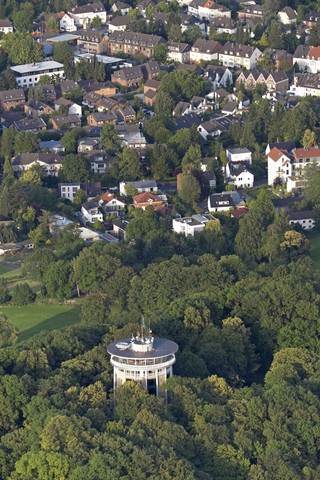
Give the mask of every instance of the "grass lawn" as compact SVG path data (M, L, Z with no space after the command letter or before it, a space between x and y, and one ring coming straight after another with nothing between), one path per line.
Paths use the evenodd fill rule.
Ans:
M319 233L317 234L310 234L309 238L311 245L310 252L310 256L314 263L317 268L320 268L320 235Z
M16 269L13 268L7 265L1 264L0 265L0 277L8 279L12 277L17 277L22 275L21 270L20 268Z
M28 339L44 330L48 331L71 326L80 322L80 308L75 306L59 305L51 305L35 304L33 305L18 307L14 306L0 307L0 311L6 315L11 323L15 325L20 330L19 341L20 342Z

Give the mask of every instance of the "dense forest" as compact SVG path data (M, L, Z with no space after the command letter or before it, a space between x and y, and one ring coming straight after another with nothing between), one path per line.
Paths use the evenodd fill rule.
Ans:
M42 333L27 341L15 343L14 332L6 332L0 352L0 434L0 478L7 480L98 480L140 479L291 480L319 478L320 404L319 396L320 350L319 334L320 274L309 257L309 242L303 233L292 229L284 213L276 211L263 189L256 201L251 201L249 213L238 221L223 215L194 239L176 235L167 228L166 220L157 217L151 208L137 213L128 226L128 242L121 244L106 244L99 242L88 247L78 237L73 228L64 228L56 240L42 241L25 262L25 271L42 284L42 296L45 301L51 296L61 300L81 294L83 326ZM113 378L106 347L113 340L128 337L138 330L141 313L150 321L155 335L171 339L180 344L174 374L165 384L165 400L150 395L136 383L128 382L113 393L112 384ZM6 285L0 284L1 303L7 302ZM26 298L26 292L20 292L20 297Z

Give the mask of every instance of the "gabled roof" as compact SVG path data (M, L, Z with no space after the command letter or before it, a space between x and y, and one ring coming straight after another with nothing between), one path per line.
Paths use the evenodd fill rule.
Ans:
M135 203L146 203L159 202L163 202L163 200L150 192L144 192L134 196L133 199Z
M320 148L316 147L313 147L309 148L299 148L295 150L294 155L296 159L311 158L316 158L320 157Z
M114 200L118 200L116 201L123 203L125 206L125 201L123 200L118 196L108 191L103 194L103 195L99 197L99 203L105 205L109 203Z
M269 152L268 156L270 159L276 162L283 156L286 155L283 151L280 150L276 147L275 147Z
M309 52L309 58L313 58L314 57L317 61L320 57L320 47L311 47L310 51ZM320 14L319 15L320 17Z

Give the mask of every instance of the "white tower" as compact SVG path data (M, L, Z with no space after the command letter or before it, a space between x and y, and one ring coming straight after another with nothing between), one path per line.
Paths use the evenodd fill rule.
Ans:
M169 340L159 338L147 337L138 335L132 338L114 342L106 348L111 357L110 361L114 369L114 389L129 380L133 380L140 383L151 394L158 396L159 392L159 386L173 375L172 367L176 360L175 355L178 349L178 345L174 342Z

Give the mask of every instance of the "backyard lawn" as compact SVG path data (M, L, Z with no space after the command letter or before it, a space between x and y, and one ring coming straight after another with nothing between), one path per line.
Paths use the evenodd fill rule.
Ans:
M317 234L311 234L309 237L310 243L311 241L310 256L317 268L320 268L320 235L319 233Z
M51 305L35 304L22 307L10 306L4 307L6 306L0 307L0 312L5 314L10 322L16 326L20 330L19 342L28 339L44 330L48 331L71 326L80 322L80 307L63 305Z

